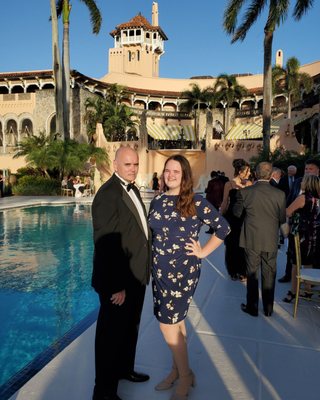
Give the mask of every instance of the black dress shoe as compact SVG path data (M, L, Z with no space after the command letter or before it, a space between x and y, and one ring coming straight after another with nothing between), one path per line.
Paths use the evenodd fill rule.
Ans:
M141 373L135 372L136 371L132 371L121 376L120 379L124 379L130 381L130 382L139 383L147 381L150 379L149 375Z
M258 310L256 310L248 308L246 304L242 303L241 306L241 310L246 313L252 316L257 317L258 315Z
M271 317L272 316L272 312L268 311L265 311L264 313L266 317Z
M291 281L291 278L285 275L281 278L277 280L279 281L278 282L282 283L286 283Z

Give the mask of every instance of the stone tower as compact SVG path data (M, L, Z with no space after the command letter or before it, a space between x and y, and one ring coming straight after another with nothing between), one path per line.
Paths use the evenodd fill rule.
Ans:
M158 4L153 1L152 8L152 24L140 13L134 17L128 22L117 25L115 30L110 33L114 40L114 48L109 49L109 73L116 72L114 73L134 74L145 77L159 77L159 63L161 55L164 54L164 41L169 40L158 24Z
M283 66L283 52L280 48L278 51L277 49L276 56L276 63L275 61L276 66L278 66L282 68Z

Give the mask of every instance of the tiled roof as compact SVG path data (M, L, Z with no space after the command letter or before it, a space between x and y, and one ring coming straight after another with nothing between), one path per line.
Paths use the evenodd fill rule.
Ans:
M125 29L136 28L142 28L149 31L155 31L159 32L162 36L164 40L167 40L167 37L160 27L161 26L155 26L151 25L147 19L143 16L139 14L134 17L128 22L117 25L115 30L114 30L109 34L113 37L117 34L119 34L121 30Z
M145 28L149 30L153 30L155 27L151 25L147 19L143 16L140 14L139 14L134 17L128 22L117 25L118 30L119 29L128 28L134 28L141 27Z

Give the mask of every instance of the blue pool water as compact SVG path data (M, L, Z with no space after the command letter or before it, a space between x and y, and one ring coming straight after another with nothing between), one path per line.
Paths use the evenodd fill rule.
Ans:
M90 284L91 278L93 243L92 244L91 205L69 205L67 206L46 206L0 211L0 386L54 342L62 336L98 306L98 299Z

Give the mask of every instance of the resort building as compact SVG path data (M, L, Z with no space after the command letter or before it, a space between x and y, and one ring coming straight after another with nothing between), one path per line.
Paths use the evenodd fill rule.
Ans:
M186 111L182 105L188 100L182 94L196 84L202 89L213 88L217 78L210 76L200 76L187 79L160 78L160 61L165 51L165 42L169 39L159 24L158 3L152 2L152 22L140 14L133 17L130 21L117 25L110 35L114 38L114 47L109 50L109 62L108 73L99 79L86 76L75 70L71 71L71 100L70 133L72 138L81 141L88 141L86 124L84 120L86 98L97 96L106 97L110 84L118 84L125 88L123 102L133 110L139 123L126 134L121 142L108 142L99 127L95 144L106 147L111 161L117 148L122 144L129 144L138 150L140 157L140 186L149 186L153 172L161 173L164 160L174 152L183 152L191 162L197 187L202 190L212 169L221 170L231 177L233 159L241 157L248 160L262 148L263 74L236 74L237 82L247 88L248 95L231 105L221 102L214 109L207 103L199 103L199 114L196 108ZM12 159L17 147L23 137L43 131L48 135L55 130L54 80L52 71L35 71L0 73L0 169L9 168L13 172L25 163L23 159ZM272 110L271 149L279 148L304 152L307 147L315 152L320 151L319 120L320 61L301 66L301 71L310 74L314 84L312 93L306 94L302 88L300 100L292 106L291 118L288 118L288 97L285 93L274 95ZM283 53L278 49L275 62L282 67ZM112 171L107 169L103 172L107 175Z

